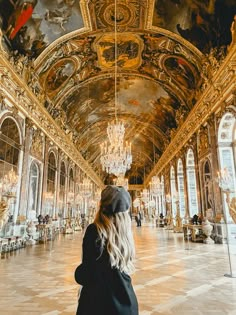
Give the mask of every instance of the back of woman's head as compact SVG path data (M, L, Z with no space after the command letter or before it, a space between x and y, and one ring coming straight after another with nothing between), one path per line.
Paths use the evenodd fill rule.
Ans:
M96 224L100 238L101 238L102 246L106 248L110 257L111 266L127 273L131 273L134 269L132 261L135 253L132 233L131 228L131 219L128 211L130 206L131 200L129 193L122 187L112 186L108 186L102 191L101 198L100 208L96 215L94 223Z

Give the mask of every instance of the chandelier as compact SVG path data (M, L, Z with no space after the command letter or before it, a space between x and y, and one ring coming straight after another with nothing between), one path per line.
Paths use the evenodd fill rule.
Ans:
M115 119L112 123L108 123L107 132L109 143L105 142L101 144L101 154L100 163L101 161L103 171L105 171L109 174L113 174L119 177L124 177L126 171L130 169L132 161L131 148L131 144L125 143L124 145L124 139L125 131L124 122L118 121L117 114L117 64L118 60L117 47L117 5L115 0L115 17L114 21L115 27L115 35L114 48L115 52L114 56L115 80L115 98L114 103L115 115Z
M148 189L143 189L143 191L141 193L141 200L145 203L147 203L149 200L150 194Z
M7 195L14 195L16 191L18 180L18 176L14 170L13 171L13 167L3 178L0 184L2 193L5 193Z
M153 196L157 196L161 195L162 191L162 185L159 178L157 177L159 176L153 176L151 181L150 184L150 192Z
M79 184L79 192L82 197L87 198L91 196L92 194L93 185L91 181L87 178L84 178L82 183Z

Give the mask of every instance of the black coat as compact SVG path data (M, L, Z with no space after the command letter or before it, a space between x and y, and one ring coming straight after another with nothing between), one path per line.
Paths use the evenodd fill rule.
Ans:
M111 268L108 254L106 250L101 251L101 245L98 234L97 229L95 224L90 224L87 228L83 241L83 256L82 263L75 269L75 280L83 286L80 294L78 307L76 315L138 315L138 305L136 296L133 289L130 276L122 272L115 268Z

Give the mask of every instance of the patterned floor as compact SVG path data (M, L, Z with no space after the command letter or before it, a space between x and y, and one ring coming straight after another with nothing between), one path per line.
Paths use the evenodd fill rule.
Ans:
M229 271L229 263L227 253L227 245L221 245L217 244L211 245L184 242L182 233L178 234L159 228L146 225L141 227L133 227L136 246L136 272L132 277L135 290L139 301L140 315L236 315L236 279L223 276ZM73 277L74 269L80 263L82 232L77 232L72 235L60 235L56 241L25 248L11 253L0 260L0 315L56 315L60 314L67 315L75 314L77 299L78 286L74 281Z

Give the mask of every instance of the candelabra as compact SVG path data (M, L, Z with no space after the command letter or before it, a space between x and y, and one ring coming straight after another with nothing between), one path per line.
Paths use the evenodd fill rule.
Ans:
M233 197L231 200L230 194L234 193L235 191L235 183L233 179L233 176L231 176L227 168L223 168L225 169L221 169L218 173L218 177L217 179L219 186L224 194L226 195L226 200L225 198L228 207L230 216L234 223L236 223L236 214L235 203L236 197ZM226 221L228 220L227 216L225 217Z
M161 183L159 178L157 177L159 176L153 176L151 181L150 184L150 192L151 196L155 198L155 213L157 208L157 226L160 226L160 202L158 205L158 200L162 197L163 187L162 183Z
M165 199L167 204L167 228L168 230L173 229L174 224L173 223L172 208L171 206L172 198L170 194L167 194Z
M89 178L84 178L82 183L79 184L79 191L82 197L87 198L91 196L93 187L92 183Z
M180 233L178 232L183 232L183 228L182 219L180 215L179 199L179 195L178 192L176 192L173 197L173 199L176 204L176 212L175 223L174 232Z
M217 179L219 186L224 194L226 195L226 199L225 200L229 209L229 214L231 218L231 222L228 218L227 214L225 214L225 218L226 224L225 224L227 236L227 243L229 262L230 269L230 273L229 274L225 274L225 276L235 278L236 276L236 264L235 241L235 235L236 211L236 199L235 195L231 200L230 196L231 192L235 194L235 189L236 185L235 180L232 173L230 174L227 168L223 168L225 169L221 169L218 173L218 179Z
M93 185L90 179L86 178L84 178L82 183L79 184L79 192L82 197L83 197L84 201L84 212L83 214L87 213L88 203L88 199L92 194L93 189Z

